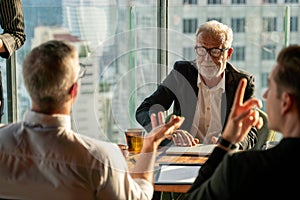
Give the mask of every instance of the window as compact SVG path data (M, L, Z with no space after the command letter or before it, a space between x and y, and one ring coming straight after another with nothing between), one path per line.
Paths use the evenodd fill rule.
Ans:
M183 19L183 33L190 33L194 34L196 32L197 28L197 19Z
M194 48L192 47L184 47L183 50L183 59L186 60L191 60L195 59L195 57Z
M234 47L234 52L232 53L231 60L234 61L244 61L245 59L245 47L243 46L236 46L238 47Z
M208 0L207 3L208 4L222 4L221 0Z
M147 16L142 16L140 20L139 25L145 27L150 27L151 26L151 22L152 22L151 18Z
M246 0L232 0L232 4L246 4Z
M263 17L263 31L266 32L270 32L277 31L277 18L275 17Z
M298 16L291 16L290 19L290 25L289 23L290 27L290 32L298 32ZM286 26L286 22L284 17L283 22L284 20L284 27Z
M269 72L262 72L260 75L261 87L264 88L268 87L268 80Z
M245 18L232 18L231 21L231 25L233 32L238 33L246 32L245 31Z
M261 59L264 60L274 60L276 56L275 53L276 55L276 46L274 45L265 45L261 50Z
M291 3L290 34L290 44L299 42L299 23L300 9L299 0L259 0L255 1L245 0L178 0L164 0L168 12L158 15L161 8L157 4L161 1L145 0L103 0L99 1L85 0L23 0L23 7L27 37L25 44L16 54L16 69L21 69L21 64L25 56L34 46L47 39L59 36L74 40L79 48L80 60L85 64L89 64L86 78L82 78L82 89L78 101L74 108L72 117L77 124L77 128L81 133L83 129L90 133L99 133L114 142L121 138L118 135L124 136L123 128L141 127L135 120L134 114L135 110L145 97L150 95L165 76L164 72L171 70L175 60L193 60L195 56L193 48L194 44L194 35L198 26L205 21L213 19L231 26L234 32L232 62L238 66L245 67L255 65L246 69L256 75L265 88L266 75L274 61L279 50L284 44L283 19L285 15L285 3ZM20 70L17 70L18 83L17 88L18 120L23 119L23 113L29 109L30 103L28 96L21 79ZM6 59L0 59L3 82L6 83ZM258 86L254 94L260 98L264 88ZM8 121L7 110L13 110L6 105L3 118L4 123ZM167 30L167 37L165 37L161 30ZM9 87L4 83L4 87Z
M285 3L298 3L298 0L285 0Z
M277 0L264 0L264 3L275 4L277 3Z
M215 20L219 22L222 22L222 19L220 18L214 17L210 17L212 18L207 18L207 21Z
M183 0L183 4L197 4L197 0Z
M290 31L293 32L298 32L298 17L296 16L292 16L290 19Z

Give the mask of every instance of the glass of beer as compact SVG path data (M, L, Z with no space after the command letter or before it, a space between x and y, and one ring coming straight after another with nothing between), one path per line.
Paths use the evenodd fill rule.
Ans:
M133 154L137 154L140 153L143 145L144 130L141 128L130 128L125 130L126 139L128 147L128 149L129 153Z

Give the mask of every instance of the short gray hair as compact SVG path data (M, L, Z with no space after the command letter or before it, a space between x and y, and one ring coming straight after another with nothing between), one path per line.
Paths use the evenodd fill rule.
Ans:
M215 20L211 20L202 24L197 30L196 33L196 40L197 40L200 33L203 32L209 33L211 36L219 40L221 40L220 42L225 45L226 49L227 48L231 47L233 39L233 33L232 29L228 26Z
M59 108L64 102L68 100L69 96L69 91L74 82L75 77L77 72L72 64L72 60L78 55L75 47L63 41L51 40L40 45L34 48L25 58L23 62L22 70L23 80L26 88L32 100L33 101L40 106L43 111L46 111Z

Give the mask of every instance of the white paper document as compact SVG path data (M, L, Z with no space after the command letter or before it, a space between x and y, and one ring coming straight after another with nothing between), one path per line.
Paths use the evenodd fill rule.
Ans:
M213 150L215 148L216 144L198 144L195 146L188 147L180 146L172 146L167 149L166 152L167 155L173 154L180 155L192 155L205 156L209 156Z
M198 174L198 172L201 166L183 165L161 165L160 173L159 174L156 183L167 184L192 184L196 178Z

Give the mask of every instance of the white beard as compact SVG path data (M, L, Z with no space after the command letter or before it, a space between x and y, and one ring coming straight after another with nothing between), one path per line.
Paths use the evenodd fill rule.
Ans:
M197 61L197 66L200 74L204 77L210 80L214 78L219 77L222 73L223 72L222 68L217 67L217 66L214 62L210 61L205 61L200 64L199 65Z

